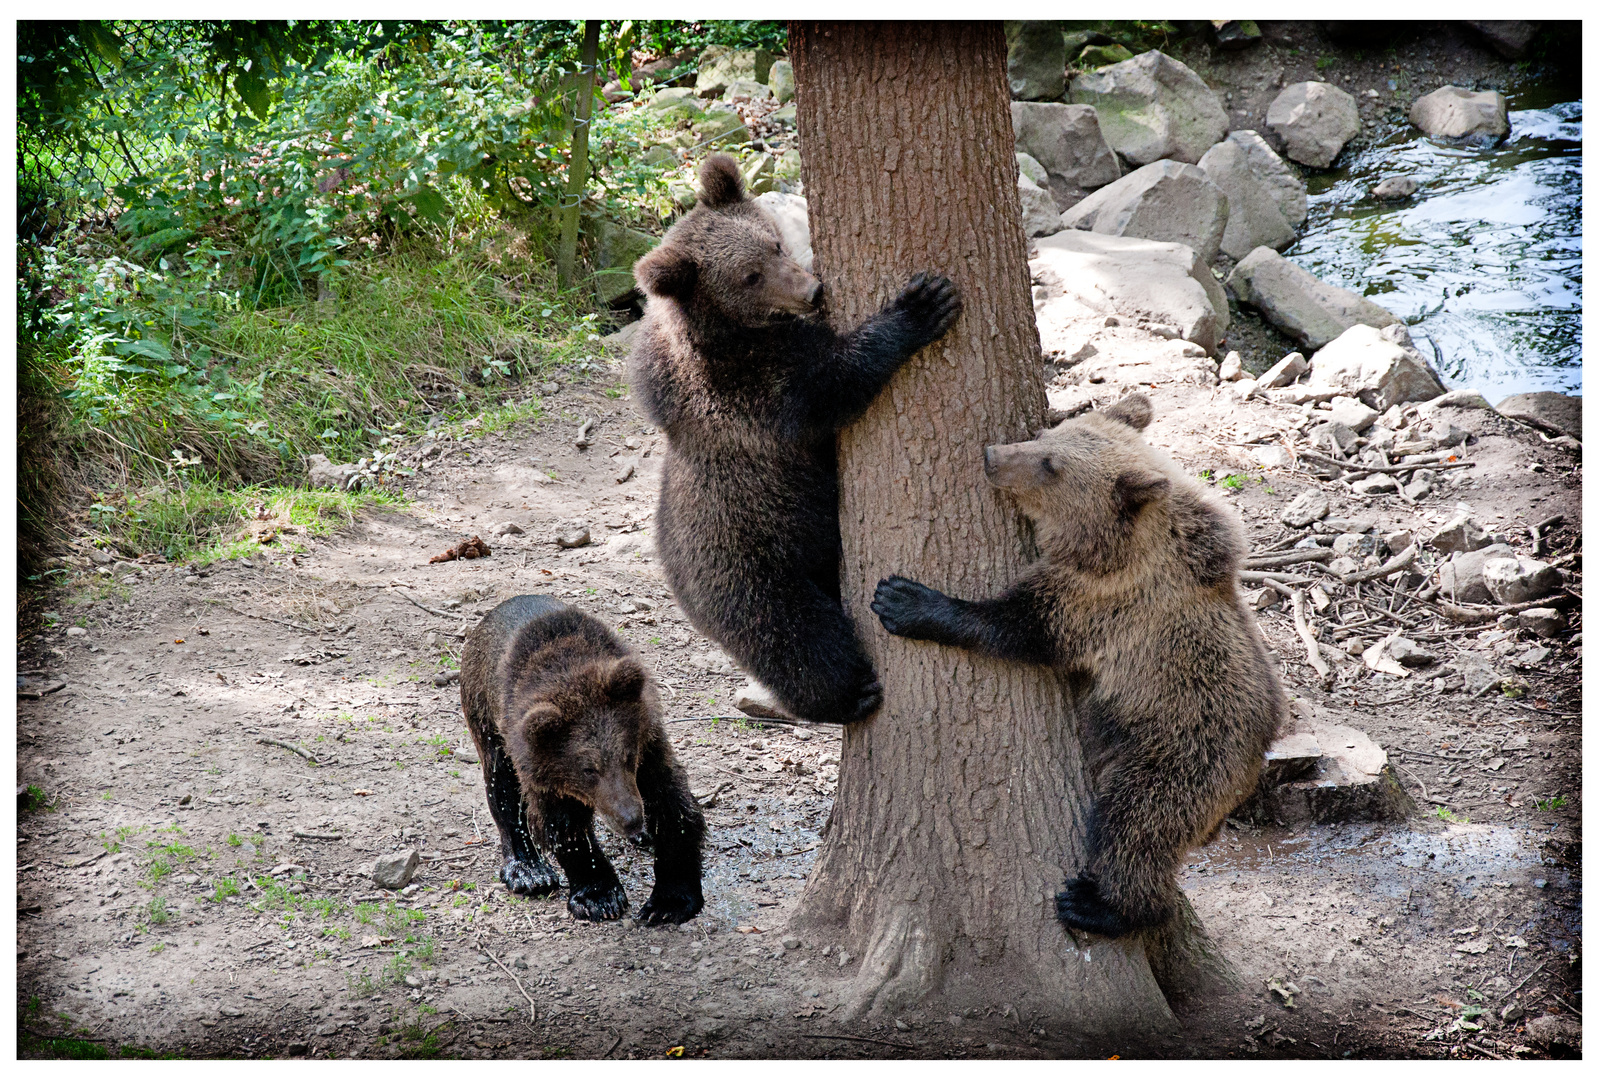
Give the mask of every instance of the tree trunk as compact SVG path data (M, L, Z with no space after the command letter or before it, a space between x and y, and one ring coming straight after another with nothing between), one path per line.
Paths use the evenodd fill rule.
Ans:
M961 286L965 311L949 335L911 360L839 445L844 599L885 687L885 705L872 721L846 729L836 802L821 853L803 896L796 923L835 929L860 960L843 1012L854 1017L1014 1006L1026 1024L1050 1021L1084 1037L1166 1030L1173 1019L1142 942L1074 941L1054 916L1054 895L1083 865L1088 794L1071 705L1053 672L887 635L868 607L878 579L896 571L965 599L992 596L1017 577L1034 550L1025 521L984 481L984 444L1025 439L1042 424L1046 406L1021 217L1001 24L795 23L789 29L816 271L827 284L828 318L844 330L878 309L917 270L940 270Z
M579 225L579 211L582 195L589 176L588 146L600 21L587 20L581 50L581 66L577 83L569 172L562 203L561 230L557 258L558 286L563 289L571 287L574 272Z

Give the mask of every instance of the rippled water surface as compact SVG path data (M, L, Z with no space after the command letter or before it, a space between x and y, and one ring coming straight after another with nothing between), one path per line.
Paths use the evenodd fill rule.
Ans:
M1300 240L1283 254L1319 276L1372 298L1408 322L1419 349L1429 352L1450 386L1479 388L1493 403L1512 393L1542 390L1581 393L1581 101L1561 101L1547 89L1509 94L1511 135L1495 148L1477 149L1436 145L1405 124L1337 169L1310 179L1310 211ZM1422 186L1412 198L1396 204L1379 204L1367 194L1377 181L1398 174L1413 176Z

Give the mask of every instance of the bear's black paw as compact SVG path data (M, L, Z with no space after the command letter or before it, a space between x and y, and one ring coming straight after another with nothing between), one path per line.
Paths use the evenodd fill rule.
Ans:
M638 921L648 925L679 924L688 921L701 911L704 903L701 888L697 882L692 884L667 885L658 883L638 914Z
M843 718L843 723L853 723L865 720L871 716L881 707L883 700L883 693L880 681L873 674L869 674L855 692L855 700L847 710Z
M1107 903L1100 894L1097 882L1087 878L1079 877L1067 882L1064 889L1056 897L1056 913L1059 920L1071 929L1112 938L1124 936L1133 929L1125 918Z
M572 890L567 903L568 910L574 918L589 921L605 921L619 919L628 910L628 900L622 886L617 885L589 885Z
M895 575L879 581L871 607L887 631L896 636L928 640L942 640L938 633L943 621L939 616L946 597L936 590L910 579Z
M923 272L914 276L893 302L893 308L907 318L918 348L939 339L948 331L960 314L962 305L959 288L948 278L938 273Z
M561 887L561 881L557 872L546 863L526 861L510 857L498 874L510 893L533 897L547 896Z

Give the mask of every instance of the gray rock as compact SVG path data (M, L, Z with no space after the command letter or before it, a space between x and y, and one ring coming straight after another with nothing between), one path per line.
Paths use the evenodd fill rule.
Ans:
M1564 633L1568 627L1568 620L1562 612L1552 608L1530 608L1517 614L1517 624L1545 639L1553 639Z
M1216 47L1223 51L1237 51L1259 43L1262 39L1262 33L1257 23L1253 20L1211 20Z
M797 125L797 110L794 102L789 102L768 115L767 119L774 123L785 124L791 127Z
M750 156L741 163L740 168L746 191L752 195L775 193L776 181L776 160L771 154L760 152Z
M1296 240L1296 233L1284 217L1272 193L1252 170L1248 154L1239 143L1224 139L1205 152L1198 165L1226 195L1228 212L1220 249L1233 259L1242 259L1259 246L1281 249Z
M1492 405L1477 391L1469 388L1449 391L1418 406L1418 411L1425 416L1443 408L1476 409L1494 411Z
M1035 304L1041 337L1051 336L1050 298L1068 297L1071 301L1067 322L1084 307L1107 314L1141 315L1153 321L1176 326L1183 338L1213 352L1228 324L1227 299L1212 274L1192 249L1184 245L1066 230L1036 241L1036 254L1029 266L1047 298Z
M563 549L581 547L590 543L592 538L590 530L586 524L578 523L564 523L556 527L554 538L557 546Z
M1401 637L1389 638L1387 649L1389 655L1406 667L1420 667L1437 663L1436 655L1411 640Z
M1334 397L1331 402L1330 417L1332 422L1346 425L1358 434L1366 432L1375 422L1379 414L1376 410L1367 406L1357 399L1350 397Z
M1443 394L1443 387L1415 351L1405 349L1388 341L1371 325L1357 324L1348 329L1313 355L1308 383L1315 386L1337 388L1381 412L1395 404L1428 400Z
M1514 552L1508 545L1495 544L1473 551L1457 551L1438 568L1439 596L1452 602L1486 604L1491 603L1493 599L1484 579L1484 566L1490 560L1500 558L1514 558Z
M511 521L506 521L493 526L490 533L495 536L516 535L523 535L524 531L520 525Z
M1473 21L1467 20L1465 24L1476 30L1499 55L1509 60L1521 60L1526 56L1530 45L1542 23L1527 21Z
M1303 492L1284 509L1281 516L1284 523L1293 528L1302 528L1327 516L1330 511L1330 501L1325 493L1315 488Z
M1144 165L1168 158L1193 164L1226 133L1229 119L1219 99L1194 71L1156 49L1072 80L1069 100L1098 108L1100 126L1113 149L1133 165Z
M1049 177L1048 188L1062 207L1074 201L1085 192L1116 181L1121 175L1121 166L1102 132L1096 110L1092 106L1051 102L1011 102L1011 115L1017 150L1029 155L1041 165Z
M1550 1053L1581 1054L1581 1023L1568 1016L1547 1014L1534 1017L1526 1022L1524 1032L1526 1039L1536 1047Z
M1408 114L1412 123L1427 135L1440 138L1493 142L1504 137L1509 131L1505 97L1497 91L1473 92L1456 86L1444 86L1416 100Z
M1019 175L1028 179L1041 188L1047 188L1049 183L1048 173L1038 161L1026 153L1019 151L1015 154Z
M1287 86L1273 101L1267 111L1267 126L1283 141L1286 155L1294 161L1317 168L1327 168L1348 141L1361 130L1356 100L1344 91L1326 82L1308 81Z
M1399 491L1399 483L1392 475L1384 474L1377 474L1352 483L1351 488L1357 493L1364 495L1370 495L1391 493Z
M1244 129L1228 133L1227 141L1235 143L1245 151L1252 171L1271 194L1286 222L1295 229L1306 219L1308 211L1308 192L1304 181L1294 172L1259 134L1252 130Z
M1286 386L1298 380L1309 369L1309 365L1301 353L1293 352L1286 355L1257 379L1257 386L1263 390Z
M695 90L690 87L667 87L657 91L643 107L652 111L665 111L679 107L686 107L696 115L703 111L696 100Z
M1377 538L1369 533L1361 532L1344 532L1336 536L1331 549L1339 556L1362 557L1377 553Z
M1007 79L1011 97L1023 101L1058 101L1065 93L1066 45L1060 23L1056 21L1019 21L1005 24L1008 48L1007 63Z
M721 100L731 102L736 98L744 98L754 101L764 101L773 98L773 91L764 84L753 80L740 78L731 81L721 96Z
M1328 452L1333 452L1335 456L1342 455L1347 456L1355 450L1358 437L1352 429L1343 423L1326 422L1311 428L1307 433L1307 437L1313 447Z
M642 320L637 320L626 325L611 334L605 335L601 339L606 345L625 349L630 347L632 340L636 337L643 325Z
M1348 290L1325 283L1268 247L1259 247L1238 263L1226 281L1241 301L1258 309L1264 317L1307 349L1319 349L1359 323L1379 328L1398 321L1396 315Z
M659 243L659 237L601 218L595 223L595 288L601 302L608 306L634 290L636 285L633 273L634 263Z
M362 467L356 463L334 464L325 456L318 453L307 456L307 484L313 488L333 488L339 490L357 490L363 485Z
M1562 584L1560 571L1546 563L1523 556L1512 556L1485 560L1482 571L1485 584L1494 601L1500 604L1517 604L1541 598L1559 590Z
M1549 391L1511 395L1499 403L1498 410L1502 415L1531 424L1556 434L1568 435L1580 441L1582 437L1582 400L1580 395L1570 395Z
M763 84L767 81L773 61L772 55L764 50L737 50L724 46L709 46L701 55L694 92L700 97L719 97L735 79L744 79Z
M372 878L375 884L385 889L398 890L409 884L419 865L420 859L419 852L414 848L378 857L373 864Z
M1385 179L1373 187L1370 192L1373 198L1382 201L1395 201L1407 198L1414 194L1419 188L1419 184L1414 178L1407 176L1399 176Z
M1028 237L1042 237L1060 231L1063 227L1060 215L1050 194L1027 177L1018 175L1018 189L1021 203L1024 231Z
M703 119L695 123L691 130L694 145L708 144L714 140L716 148L725 150L735 145L749 142L750 136L743 120L735 110L708 109Z
M1247 374L1243 366L1241 355L1236 350L1229 352L1221 363L1218 372L1219 380L1225 382L1234 382L1244 379Z
M787 60L777 60L772 63L767 82L778 103L786 103L794 99L796 91L795 77L791 62Z
M1228 218L1228 198L1200 168L1169 159L1149 164L1094 192L1061 216L1066 227L1105 234L1183 244L1193 249L1206 264L1216 259Z
M813 259L807 202L802 196L778 192L767 192L756 197L753 202L774 219L778 226L786 254L808 271L812 269Z
M1460 656L1453 663L1462 678L1462 691L1469 696L1476 696L1492 686L1502 685L1504 678L1502 674L1483 661L1465 656Z
M1462 510L1435 532L1428 542L1435 550L1444 553L1467 552L1484 548L1492 543L1483 529L1467 512Z

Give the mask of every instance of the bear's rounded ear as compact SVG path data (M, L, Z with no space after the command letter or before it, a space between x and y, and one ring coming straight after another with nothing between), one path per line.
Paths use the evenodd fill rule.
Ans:
M624 702L639 700L643 692L646 676L644 670L637 660L631 657L623 657L614 661L602 677L608 695L613 701Z
M1115 484L1115 494L1123 516L1129 518L1135 516L1142 508L1167 496L1171 487L1169 478L1153 471L1142 469L1132 469L1119 474Z
M531 742L544 743L553 738L559 738L564 734L565 726L562 722L560 710L553 704L547 701L538 701L529 706L522 714L523 729Z
M692 293L697 279L698 268L694 260L681 250L663 243L638 260L634 267L635 280L648 295L685 301Z
M700 203L709 208L714 209L745 201L743 178L736 160L727 153L711 154L702 164L699 174L700 188Z
M1109 419L1117 421L1140 431L1146 428L1152 419L1152 406L1148 398L1140 393L1130 393L1102 412Z

